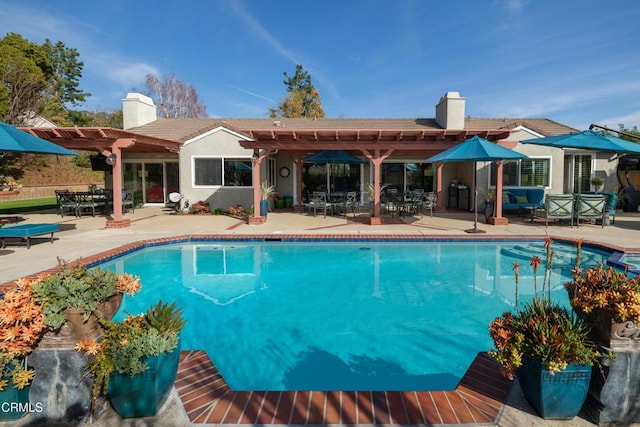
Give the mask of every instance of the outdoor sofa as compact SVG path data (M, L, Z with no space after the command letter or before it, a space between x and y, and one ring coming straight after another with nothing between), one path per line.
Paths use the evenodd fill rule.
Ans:
M512 210L520 211L524 208L529 207L544 207L544 188L516 188L508 188L503 190L502 205L502 211Z

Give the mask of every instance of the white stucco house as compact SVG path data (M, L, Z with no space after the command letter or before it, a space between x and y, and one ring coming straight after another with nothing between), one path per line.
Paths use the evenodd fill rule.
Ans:
M466 116L466 99L455 92L448 92L437 102L434 118L383 119L291 119L287 118L241 119L225 118L189 119L157 119L152 99L132 92L123 100L124 127L127 132L175 141L180 144L177 152L123 153L122 163L125 188L137 191L143 203L167 203L170 192L180 192L189 202L206 201L213 208L227 209L231 205L240 204L248 208L255 205L257 189L262 181L275 185L279 195L293 197L294 205L302 206L308 191L323 189L330 191L358 191L366 202L366 185L379 179L379 184L403 190L422 189L439 193L438 206L443 209L473 209L473 198L457 198L451 194L452 183L474 188L474 162L434 165L426 163L426 159L474 135L480 136L527 155L527 159L502 163L503 187L542 187L546 193L576 192L593 190L589 179L597 174L605 179L603 191L617 191L616 156L611 154L520 144L521 140L567 133L578 130L546 118L475 118ZM316 165L303 162L302 158L318 150L346 150L367 161L363 164ZM477 187L484 188L494 186L496 163L481 163L477 164Z

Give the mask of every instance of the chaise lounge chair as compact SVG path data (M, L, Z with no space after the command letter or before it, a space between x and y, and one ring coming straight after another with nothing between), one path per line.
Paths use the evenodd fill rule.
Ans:
M39 236L51 233L50 240L53 244L53 234L59 230L59 224L20 224L18 225L0 226L0 241L2 250L6 247L7 243L4 239L11 238L16 238L21 240L17 244L26 245L28 250L30 247L32 237Z

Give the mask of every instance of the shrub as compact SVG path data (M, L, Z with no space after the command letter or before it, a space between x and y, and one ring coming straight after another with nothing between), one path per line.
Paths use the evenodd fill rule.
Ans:
M229 207L228 211L229 215L239 217L243 217L247 215L247 213L245 209L242 205L234 205Z
M210 207L209 203L203 201L199 201L189 206L189 214L209 214L210 212Z

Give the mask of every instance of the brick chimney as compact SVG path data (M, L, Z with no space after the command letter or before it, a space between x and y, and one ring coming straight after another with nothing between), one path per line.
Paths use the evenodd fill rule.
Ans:
M125 130L143 125L155 121L157 117L156 107L150 97L137 93L128 93L126 98L122 100L123 110L123 127Z
M465 98L460 96L458 92L448 92L443 96L441 97L439 102L436 106L436 122L445 129L464 129L465 125Z

